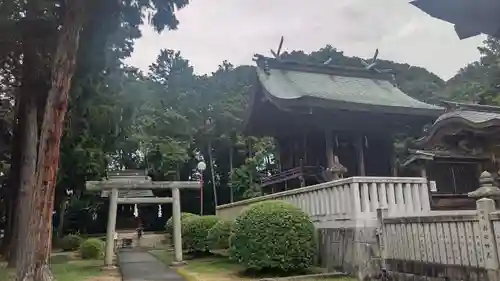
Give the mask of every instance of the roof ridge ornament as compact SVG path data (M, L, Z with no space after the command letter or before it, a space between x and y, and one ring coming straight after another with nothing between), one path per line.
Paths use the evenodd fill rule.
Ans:
M281 36L281 37L276 53L274 50L270 49L271 54L274 56L274 58L279 59L280 59L281 52L284 40L284 36Z
M370 62L368 62L363 59L361 59L362 64L364 65L366 70L375 70L375 66L376 66L378 62L377 60L379 52L378 48L377 48Z
M379 49L377 48L372 58L369 62L363 59L360 59L362 64L364 65L366 70L369 70L374 71L378 73L391 73L394 77L394 73L392 69L380 69L376 68L378 61ZM325 64L328 64L326 61Z
M264 73L268 75L270 75L269 58L259 54L254 54L254 58L252 60L256 63L259 68L263 69Z

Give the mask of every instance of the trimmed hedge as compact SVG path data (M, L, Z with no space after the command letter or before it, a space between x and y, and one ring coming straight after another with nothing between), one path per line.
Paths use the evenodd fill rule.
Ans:
M172 235L173 233L173 217L170 217L167 221L165 225L166 233ZM190 213L181 213L181 228L183 227L184 223L185 220L192 217L198 217L198 215Z
M196 216L188 219L183 227L182 232L183 247L186 251L191 252L207 252L209 249L209 244L207 238L209 230L221 219L215 216Z
M83 240L79 235L71 234L66 236L65 236L57 243L60 248L64 251L75 251L79 249L81 244L82 244Z
M249 269L254 270L274 269L273 270L289 271L306 269L312 266L314 262L316 246L315 233L315 228L308 215L298 208L291 204L283 201L274 200L259 203L252 205L241 214L235 221L230 239L230 257Z
M229 249L229 239L231 232L233 222L228 220L219 220L209 231L207 237L209 248L212 250Z
M86 240L81 244L80 249L80 255L82 259L97 259L103 256L105 243L99 239L95 238L91 238Z

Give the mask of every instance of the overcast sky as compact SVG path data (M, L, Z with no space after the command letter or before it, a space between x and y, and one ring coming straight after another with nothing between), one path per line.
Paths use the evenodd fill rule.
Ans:
M480 36L465 40L458 40L452 25L430 17L408 3L410 0L191 0L191 4L177 13L180 23L178 30L167 32L159 35L147 27L143 28L143 37L136 42L135 51L128 63L145 70L156 58L160 49L165 48L179 50L183 56L189 59L194 66L197 73L210 73L225 59L236 65L252 63L251 59L254 53L270 55L269 48L276 49L280 36L284 36L284 50L303 50L307 52L313 51L330 44L350 56L371 57L375 49L379 48L381 58L425 67L446 80L455 74L457 70L479 57L477 47L484 38Z

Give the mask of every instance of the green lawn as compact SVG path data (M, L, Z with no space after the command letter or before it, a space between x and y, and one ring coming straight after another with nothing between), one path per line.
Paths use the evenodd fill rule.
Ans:
M65 253L60 253L62 254L57 254L52 257L51 264L52 271L58 281L81 281L89 279L93 277L98 277L108 274L100 270L103 264L103 260L80 260L70 259L69 254ZM8 277L13 275L12 270L8 271L3 265L0 269L0 280L9 280Z
M102 274L101 268L103 264L103 260L69 260L67 255L58 255L52 257L51 264L53 272L55 276L58 281L78 281L87 279L91 277L98 276Z
M208 257L193 259L186 258L187 264L181 267L177 268L178 272L189 281L227 281L231 280L236 281L248 281L261 279L263 276L256 277L246 276L244 274L244 268L238 264L229 260L227 257L221 256L212 256ZM167 265L171 264L172 258L172 253L164 250L153 250L149 252ZM306 279L294 279L297 281L354 281L355 279L347 277L342 277L340 278Z

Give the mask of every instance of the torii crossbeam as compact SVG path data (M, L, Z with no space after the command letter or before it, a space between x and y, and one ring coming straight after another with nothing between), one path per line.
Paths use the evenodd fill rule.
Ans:
M160 182L152 181L143 171L129 170L109 173L108 178L100 181L86 181L86 190L91 191L101 191L103 196L108 192L109 200L109 210L106 239L105 266L111 267L113 260L114 243L113 242L116 224L117 208L117 204L157 204L172 203L173 231L173 235L175 256L174 259L175 263L183 263L182 250L181 223L180 189L199 189L201 185L197 182L181 181L166 181ZM153 189L172 189L172 197L152 197L130 198L118 198L119 190L150 190Z

